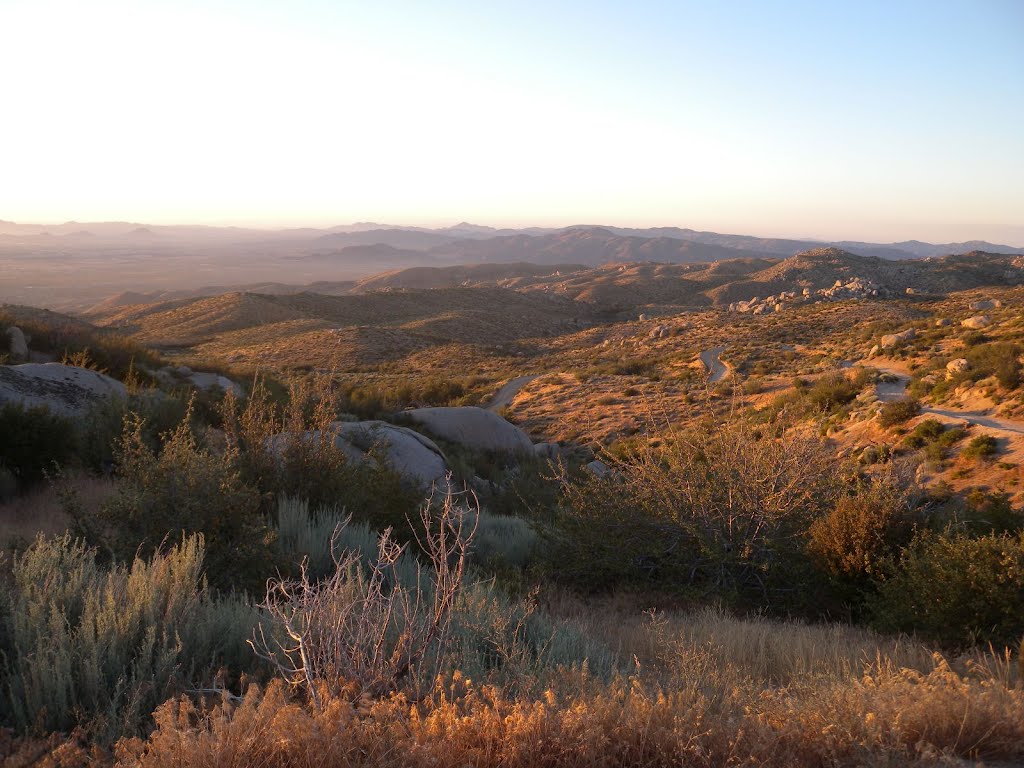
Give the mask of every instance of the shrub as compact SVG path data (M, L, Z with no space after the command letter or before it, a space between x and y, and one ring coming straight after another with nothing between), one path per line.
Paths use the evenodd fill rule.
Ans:
M996 439L989 435L979 435L971 440L961 451L961 455L964 459L971 460L978 460L991 457L997 453L998 447L998 443Z
M141 420L137 417L127 418L118 450L116 493L95 514L85 514L70 500L68 511L86 536L119 559L128 561L141 547L151 551L161 546L162 541L185 534L203 533L207 546L207 576L216 587L259 588L272 565L273 533L266 521L259 492L242 481L233 451L215 453L199 445L186 418L165 440L162 450L156 453L146 444Z
M299 687L317 705L325 694L337 697L354 684L358 692L374 696L397 690L415 691L431 683L444 666L456 598L463 587L466 559L476 528L465 527L469 516L449 493L439 506L423 505L417 539L428 563L423 571L385 531L380 537L376 556L366 562L358 551L341 552L336 558L336 569L321 582L313 581L305 567L298 579L270 581L263 607L272 619L272 625L290 639L286 645L267 637L261 629L252 643L256 654L270 662L290 686Z
M0 408L0 468L5 468L15 479L23 490L43 481L47 473L58 469L73 459L76 452L76 444L74 424L71 420L54 414L44 407L24 408L21 404L7 403Z
M1019 345L1008 342L994 342L974 346L967 352L967 358L971 364L969 369L965 372L968 377L976 381L989 376L995 376L1001 387L1010 390L1015 389L1021 385L1021 365L1020 361L1021 349Z
M740 598L768 607L779 607L785 599L804 598L798 584L806 584L808 562L801 541L809 523L829 509L842 491L842 475L822 441L805 431L776 434L754 433L746 423L732 422L720 425L705 422L685 432L665 436L661 447L650 446L623 460L606 457L612 469L603 476L564 477L562 511L546 534L551 539L550 564L554 576L589 590L603 590L622 584L657 584L663 588L717 595L726 599Z
M859 386L840 372L834 371L820 378L812 385L806 395L810 403L814 408L824 412L829 412L854 400L862 387Z
M913 531L912 506L905 487L898 477L891 476L885 480L877 479L859 490L856 494L841 497L830 511L812 523L809 530L809 549L829 574L862 587L867 578L876 573L881 563L895 554L910 541Z
M244 643L256 622L255 611L237 599L215 600L206 591L201 576L203 549L201 536L184 539L180 546L155 554L149 561L135 559L130 566L115 565L106 570L97 563L96 552L67 536L52 540L38 539L25 553L14 557L10 577L0 595L0 643L3 677L0 711L2 722L20 729L68 730L82 726L101 743L139 732L155 705L193 680L209 675L226 662L237 672L245 650Z
M342 506L358 520L366 521L376 529L393 527L403 540L409 535L406 519L415 514L421 495L382 462L354 464L336 444L330 426L336 416L330 393L324 385L293 382L289 390L287 405L282 408L275 404L263 382L257 382L244 405L229 395L221 405L226 444L233 453L244 481L259 490L269 500L284 496L306 500L313 509ZM268 504L267 513L274 511Z
M921 409L920 403L916 400L912 399L903 399L884 404L880 410L879 415L879 422L882 427L889 428L906 422L918 415Z
M911 632L950 648L964 648L980 643L1019 644L1024 631L1024 534L991 534L975 539L959 533L939 534L925 532L905 550L898 562L890 566L872 603L875 622L881 629Z

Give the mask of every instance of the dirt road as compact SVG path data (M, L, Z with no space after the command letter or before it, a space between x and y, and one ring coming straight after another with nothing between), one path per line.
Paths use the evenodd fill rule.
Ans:
M487 407L490 411L497 411L509 405L521 389L529 383L540 377L540 373L522 376L512 379L506 383L495 393Z
M922 405L921 413L926 414L960 420L995 430L1016 434L1024 434L1024 422L996 417L981 413L946 407L938 408ZM876 391L879 401L888 402L903 399L906 395L906 389L911 377L902 371L877 365L872 365L881 372L893 376L897 380L890 382L877 382Z
M730 369L726 364L721 361L720 356L725 349L724 345L703 351L700 354L701 361L705 367L709 374L709 382L714 383L720 381L726 376Z

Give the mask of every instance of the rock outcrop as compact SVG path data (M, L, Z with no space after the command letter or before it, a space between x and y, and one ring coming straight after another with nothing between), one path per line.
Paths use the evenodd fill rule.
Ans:
M795 290L781 292L776 295L770 295L764 298L756 297L746 301L732 302L728 308L730 312L747 313L757 315L773 312L779 312L793 304L802 304L826 301L830 302L848 299L857 299L876 298L880 296L887 295L886 291L870 280L859 277L854 277L846 281L836 280L832 286L814 291L805 287L799 293Z
M30 363L13 366L0 366L0 406L9 402L19 403L27 407L45 406L53 413L65 416L80 416L97 404L106 400L127 398L127 390L122 383L104 374L89 369L54 363Z
M405 411L401 414L440 438L463 446L472 450L487 451L509 454L529 454L533 452L532 442L525 432L492 411L470 406L462 407L444 407L422 408Z

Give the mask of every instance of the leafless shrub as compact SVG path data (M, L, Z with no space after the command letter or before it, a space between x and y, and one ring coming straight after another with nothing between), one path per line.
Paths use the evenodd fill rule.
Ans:
M465 573L467 554L476 530L477 512L466 508L450 490L438 504L424 503L415 536L425 562L421 564L392 538L390 528L380 535L376 557L367 564L356 551L336 554L334 573L318 583L312 579L304 563L299 579L271 581L263 607L270 616L273 629L269 635L260 626L250 643L257 655L269 661L290 685L303 690L318 707L323 695L334 697L353 693L377 696L396 690L414 692L422 682L430 683L441 669L449 645L452 616Z

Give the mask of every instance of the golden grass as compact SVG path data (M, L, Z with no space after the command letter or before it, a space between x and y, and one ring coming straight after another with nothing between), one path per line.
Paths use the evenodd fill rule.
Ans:
M671 691L630 677L596 689L562 696L553 688L535 700L515 700L492 687L475 685L457 675L437 688L430 701L413 705L399 696L375 702L332 699L319 709L290 698L281 684L273 682L265 692L253 687L238 705L227 700L211 711L200 712L188 698L168 702L156 712L157 729L147 741L125 740L118 747L118 765L152 767L246 765L315 766L596 766L745 765L778 766L951 764L958 758L1010 760L1024 756L1024 695L993 678L960 676L938 658L928 674L882 667L850 683L818 683L804 687L765 689L755 686L724 688L700 676Z
M203 711L187 698L168 701L156 713L157 728L148 740L123 740L116 749L119 766L200 768L226 765L349 766L677 766L963 765L963 759L1010 761L1024 759L1024 695L1011 657L979 653L952 663L919 645L840 626L814 626L765 620L743 621L714 610L656 618L628 618L621 609L606 606L576 618L638 658L637 672L605 684L576 669L551 672L543 695L518 698L493 686L468 680L458 673L443 679L428 698L415 703L398 696L375 701L348 697L330 699L319 709L292 695L276 681L264 690L254 686L239 700L227 697L217 706Z

